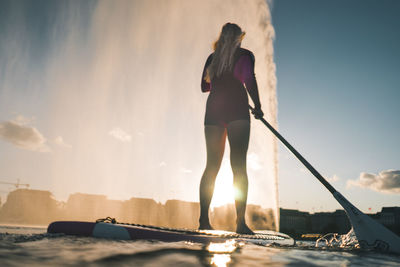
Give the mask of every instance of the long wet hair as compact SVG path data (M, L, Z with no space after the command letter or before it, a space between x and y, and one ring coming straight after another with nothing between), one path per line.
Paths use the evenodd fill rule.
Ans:
M226 71L232 70L234 61L234 55L237 48L240 47L241 42L245 34L240 27L236 24L230 23L226 23L223 27L218 40L214 44L214 53L212 61L210 65L207 70L207 75L210 80L215 77L219 76Z

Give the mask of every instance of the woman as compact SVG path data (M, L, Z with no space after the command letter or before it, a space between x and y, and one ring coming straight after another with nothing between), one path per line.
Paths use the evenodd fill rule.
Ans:
M209 208L213 194L215 181L223 156L226 137L228 137L231 153L230 158L233 175L234 186L236 190L235 199L237 218L237 224L236 233L253 234L252 230L245 223L245 213L247 200L248 184L246 165L246 160L250 131L250 118L248 104L248 92L254 104L255 109L254 114L256 118L261 118L263 114L260 103L257 84L254 73L254 57L251 51L239 47L245 34L237 24L228 23L223 26L219 39L214 43L214 52L207 59L203 72L201 86L203 92L210 92L207 102L205 120L205 133L207 152L207 163L200 184L200 210L199 229L213 229L209 221Z

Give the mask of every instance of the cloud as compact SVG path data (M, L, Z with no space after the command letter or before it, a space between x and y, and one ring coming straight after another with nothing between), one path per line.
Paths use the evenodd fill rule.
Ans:
M17 115L17 117L13 120L11 120L20 125L28 125L28 124L33 122L35 120L32 118L27 118L22 115Z
M350 180L346 183L348 188L354 186L363 188L367 188L379 192L389 194L400 194L400 170L388 170L381 172L377 175L369 173L361 173L358 180Z
M328 177L326 178L328 182L329 182L333 183L338 181L341 179L336 175L331 176L333 177Z
M130 135L120 128L119 127L115 127L115 128L110 131L109 130L109 135L110 135L118 140L122 142L131 142L131 138L132 139Z
M0 123L0 138L7 142L11 143L16 146L22 149L40 152L50 152L51 150L46 144L46 140L44 136L35 128L27 125L31 120L27 119L21 115L14 120L7 121Z
M73 147L69 144L65 143L62 137L60 136L59 136L54 139L54 143L58 145L64 147L69 148Z

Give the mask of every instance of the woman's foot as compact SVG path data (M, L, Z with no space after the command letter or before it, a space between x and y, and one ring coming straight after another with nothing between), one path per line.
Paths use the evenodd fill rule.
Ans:
M198 229L199 230L214 230L214 228L209 224L205 225L201 224Z
M241 234L254 235L254 232L245 224L247 223L241 223L237 225L236 233Z
M199 224L199 228L197 229L202 230L214 230L214 229L209 222L210 221L203 221L205 222L200 221Z

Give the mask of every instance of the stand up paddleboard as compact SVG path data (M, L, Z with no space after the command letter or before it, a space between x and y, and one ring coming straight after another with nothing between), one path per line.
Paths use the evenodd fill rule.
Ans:
M291 246L295 244L294 239L287 235L282 233L271 231L255 231L255 235L244 235L226 231L214 230L195 230L168 228L135 224L124 224L113 221L105 220L96 222L72 221L59 221L53 222L48 226L47 233L60 233L70 235L92 237L125 240L154 240L168 242L175 242L184 241L196 243L224 242L230 240L241 241L261 245L269 245L274 244Z

